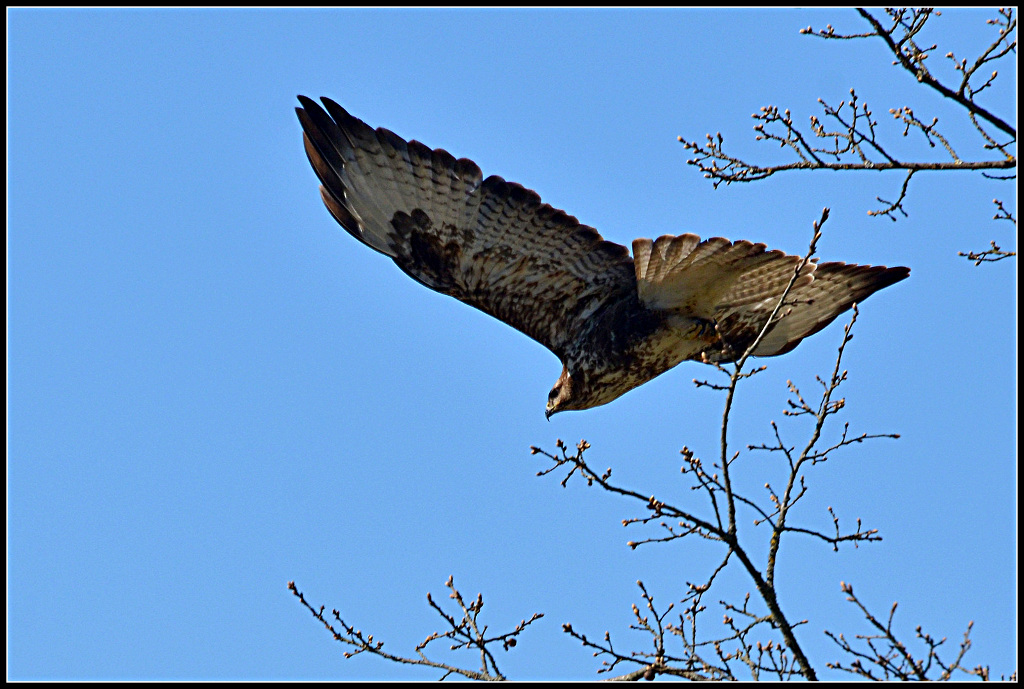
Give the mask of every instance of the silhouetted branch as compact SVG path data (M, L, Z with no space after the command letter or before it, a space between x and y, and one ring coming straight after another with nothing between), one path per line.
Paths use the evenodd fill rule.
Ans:
M1016 255L1016 251L1003 251L994 240L990 242L991 248L980 252L958 252L958 255L965 257L969 260L975 261L976 266L986 262L996 262ZM1016 219L1010 212L1006 210L1002 202L995 198L993 202L998 208L997 214L993 216L993 220L1005 220L1009 221L1016 227L1017 223Z
M324 616L325 606L313 607L304 597L293 582L288 582L288 588L338 642L356 649L343 652L347 658L366 652L396 663L425 666L445 671L441 679L456 674L472 679L485 680L506 679L499 670L491 648L499 643L505 652L516 646L516 637L535 621L543 617L543 613L536 613L528 620L522 620L512 631L493 636L486 636L487 626L480 625L478 619L483 607L483 600L480 594L471 603L467 604L449 576L446 586L452 591L449 596L458 606L458 612L454 615L448 613L427 594L428 603L446 623L445 630L432 633L414 649L418 658L395 655L383 650L384 641L374 641L373 635L364 636L362 632L344 621L337 609L332 611L333 621ZM478 652L480 657L480 670L472 670L429 659L424 655L428 645L440 639L450 640L449 651L466 650Z
M965 257L975 262L975 266L988 262L996 262L1016 255L1016 251L1003 251L994 240L989 242L991 248L980 252L958 252L958 255Z
M926 61L936 46L922 47L916 40L929 18L940 13L931 9L887 9L887 25L863 9L857 9L872 29L861 33L839 34L830 24L822 31L807 27L800 32L836 41L880 37L896 59L892 62L913 74L918 81L963 107L970 121L983 140L982 149L999 155L981 160L966 160L957 152L949 138L938 129L938 117L924 122L908 106L888 109L893 118L901 123L904 138L916 131L931 149L942 148L947 160L903 160L888 149L870 107L860 101L854 89L850 89L850 99L834 106L819 98L826 120L837 126L829 126L812 114L808 132L795 125L790 111L770 104L751 116L756 120L756 140L774 142L790 153L796 160L774 164L757 164L725 152L722 134L707 135L704 143L677 138L696 155L686 162L698 168L714 185L756 181L787 170L901 170L906 172L900 192L893 202L876 197L885 206L868 212L873 216L883 216L895 221L897 213L907 216L904 204L910 179L920 171L1015 170L1016 127L979 104L974 97L994 84L999 72L983 75L980 69L1016 51L1016 20L1014 8L1000 9L998 18L987 21L998 30L993 42L969 65L967 59L957 59L952 50L945 55L961 75L960 84L946 86L927 69ZM999 179L1016 177L987 176Z
M1009 123L984 109L973 100L975 95L991 85L997 75L996 71L979 87L973 88L970 81L980 67L1016 50L1016 38L1011 39L1016 27L1014 8L1003 8L999 9L1000 19L987 22L1000 27L997 38L975 61L968 70L966 58L958 63L952 51L945 56L953 62L956 69L964 74L961 83L955 91L940 82L929 72L925 63L930 51L936 49L935 45L922 49L913 39L922 29L932 14L942 14L932 8L909 9L905 8L890 8L886 10L893 22L892 26L886 30L874 16L859 7L857 12L875 29L872 33L856 37L879 36L897 58L893 64L898 64L913 75L918 81L930 87L969 110L972 114L980 116L1015 139L1017 131ZM816 34L828 38L832 37L820 32ZM901 30L902 36L897 39L896 32ZM803 33L811 33L810 27Z
M609 633L605 632L602 642L594 642L585 635L578 632L568 623L563 625L563 631L580 642L584 647L594 649L594 657L607 657L602 662L602 668L597 671L603 673L610 672L622 663L640 666L629 672L610 679L619 680L652 679L658 674L667 674L692 679L704 679L703 668L699 671L671 665L671 663L683 663L685 659L666 655L664 644L666 631L672 628L664 621L675 606L671 603L660 615L655 609L653 596L649 594L641 581L636 581L650 615L643 613L635 603L632 608L635 620L630 629L644 632L651 637L653 651L633 651L628 654L622 654L615 649Z
M871 613L854 594L852 585L843 582L841 587L848 600L858 606L877 633L865 635L856 635L856 639L863 641L863 648L859 648L850 643L842 634L836 635L826 629L825 634L837 644L844 653L855 658L847 665L840 661L826 664L831 668L873 680L949 680L958 672L985 680L991 678L988 666L977 666L969 669L961 664L971 645L970 634L974 622L969 622L953 661L943 661L939 654L940 647L947 641L945 637L937 640L917 627L916 636L925 646L926 654L920 658L915 658L906 645L897 638L893 629L893 621L898 603L892 605L888 618L884 623ZM1012 673L1011 681L1016 681L1016 673Z

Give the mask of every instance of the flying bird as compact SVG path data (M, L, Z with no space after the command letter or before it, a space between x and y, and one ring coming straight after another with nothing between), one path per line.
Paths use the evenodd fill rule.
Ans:
M546 416L566 410L583 410L606 404L686 360L728 362L739 358L758 336L802 260L762 244L715 237L703 240L693 234L633 240L633 257L626 247L603 239L595 229L541 201L538 193L494 175L485 178L475 162L405 139L384 128L374 129L326 97L323 106L301 95L297 115L303 128L305 152L321 183L321 199L337 222L356 239L391 258L404 273L431 289L453 297L505 322L550 349L563 362L562 372L547 398ZM876 291L909 277L909 268L808 262L794 283L781 318L774 323L752 353L758 356L782 355Z

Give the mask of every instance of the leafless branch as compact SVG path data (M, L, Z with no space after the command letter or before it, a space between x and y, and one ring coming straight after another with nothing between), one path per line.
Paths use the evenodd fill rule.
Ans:
M1003 251L994 240L989 242L991 248L980 252L958 252L958 255L974 261L976 266L986 262L996 262L1016 255L1016 251ZM997 214L993 216L993 220L1005 220L1010 221L1016 228L1017 222L1013 214L1006 210L1002 202L998 199L994 199L993 202L998 208Z
M885 23L863 9L857 10L872 28L868 32L840 34L830 24L822 31L807 27L800 32L830 40L850 40L880 37L896 59L892 62L913 74L918 81L963 107L972 125L983 139L982 148L999 155L975 160L963 159L947 136L938 129L938 117L928 122L917 117L909 107L890 108L889 112L902 126L902 136L920 135L930 149L942 148L945 160L907 160L897 157L883 141L881 129L866 103L861 102L853 88L848 99L834 106L819 98L825 120L812 115L808 132L795 125L790 111L770 104L751 116L756 120L756 140L775 143L796 159L776 164L757 164L725 152L723 135L707 135L704 143L677 138L695 156L686 162L698 168L714 185L756 181L787 170L869 170L873 171L898 170L907 173L895 202L877 198L884 206L868 214L897 220L897 213L907 216L904 206L911 177L921 171L1015 170L1016 128L978 103L974 97L995 83L999 72L982 75L982 68L1016 51L1016 18L1014 8L999 9L999 17L988 21L998 31L991 44L971 63L966 59L958 60L951 50L946 56L961 75L960 84L948 87L931 73L925 63L936 46L923 47L916 41L929 18L941 14L931 9L887 9ZM984 174L997 179L1014 178Z
M936 45L922 49L913 39L921 31L932 14L942 14L932 8L909 9L905 8L890 8L885 11L894 22L890 28L884 28L879 20L862 8L857 8L858 13L873 27L873 33L867 35L880 37L897 59L893 64L898 64L913 75L917 80L964 107L973 114L980 116L1015 140L1017 131L1009 123L986 110L973 100L974 95L991 85L998 74L994 72L979 88L972 87L970 81L980 67L1011 52L1015 52L1016 40L1013 36L1017 25L1013 7L999 9L1000 19L989 20L989 24L999 26L998 35L991 45L977 58L969 70L966 65L966 59L959 64L951 51L945 55L954 62L957 70L963 73L961 84L954 90L943 84L930 73L925 62ZM902 37L897 37L897 31L902 32Z
M898 603L892 605L887 620L883 623L854 595L852 585L844 582L841 587L848 600L859 608L876 632L872 634L855 636L864 643L859 647L848 641L842 633L838 635L826 630L825 634L836 643L845 654L855 659L847 665L840 661L826 664L831 668L872 680L951 680L956 672L986 680L991 679L988 666L965 667L961 662L971 646L970 634L974 623L969 622L953 661L945 661L939 656L940 647L946 642L947 638L937 639L922 631L920 625L916 629L916 636L925 647L926 654L921 658L915 658L906 645L898 639L893 629L893 621ZM1016 681L1016 673L1012 673L1011 681Z
M528 620L524 619L511 631L493 636L487 636L487 627L479 624L479 616L483 608L483 600L480 594L468 605L449 576L446 586L451 592L448 596L459 606L456 615L449 614L427 594L428 603L446 623L443 631L433 632L415 648L416 657L395 655L383 650L384 641L374 641L373 635L364 636L363 632L344 621L337 609L332 610L333 622L324 615L325 607L316 608L308 602L293 582L288 582L288 588L328 631L336 641L355 649L343 652L347 658L366 652L396 663L425 666L444 671L441 680L455 674L478 680L500 680L505 678L499 670L492 649L499 644L506 652L517 645L517 638L530 624L544 616L537 612ZM441 639L450 640L449 651L466 650L478 653L480 658L480 670L469 669L426 658L425 651L430 644Z
M958 255L974 261L976 266L988 262L996 262L1016 255L1016 251L1003 251L994 240L989 243L991 248L978 252L958 252Z

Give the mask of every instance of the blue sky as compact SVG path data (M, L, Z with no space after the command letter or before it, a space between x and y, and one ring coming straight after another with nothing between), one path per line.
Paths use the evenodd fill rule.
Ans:
M799 254L823 206L833 209L818 251L821 259L912 267L912 277L865 302L847 356L846 419L855 432L896 432L903 438L855 447L807 473L812 492L796 512L803 525L829 528L828 504L849 524L859 517L885 540L837 553L816 540L790 538L779 555L780 598L818 670L841 656L821 630L855 635L869 630L838 588L846 580L880 616L899 600L896 628L910 642L917 625L955 645L970 619L975 622L967 665L989 664L997 675L1016 669L1016 260L976 268L955 253L997 242L1017 248L1010 224L992 222L994 196L1016 213L1016 187L970 174L916 176L898 224L865 213L899 192L900 174L787 174L758 184L711 189L676 138L721 131L733 152L779 161L780 151L754 143L750 114L767 103L790 108L799 123L857 89L897 151L942 159L893 123L886 110L909 104L923 119L938 116L965 160L986 155L962 114L893 67L880 41L828 42L797 33L804 26L864 30L852 9L804 11L184 11L8 10L8 678L20 679L435 678L437 673L360 656L350 661L286 589L287 582L405 654L439 625L424 596L444 601L449 574L467 597L483 592L491 630L508 629L537 611L547 615L498 661L510 678L592 679L599 662L560 631L565 622L597 639L608 629L619 648L648 649L650 640L628 629L639 578L664 606L717 565L718 549L696 540L631 550L624 544L645 534L620 525L643 507L577 484L563 489L528 448L587 438L594 466L611 466L621 484L697 509L698 501L678 473L684 444L709 461L716 454L722 399L690 382L714 371L689 362L598 410L543 417L546 395L562 367L544 347L474 309L425 289L339 229L323 207L301 144L295 95L330 96L363 120L476 161L485 172L519 182L616 242L685 232L757 241ZM833 364L842 318L741 388L730 436L737 447L769 441L792 378L808 395ZM941 53L972 57L991 40L990 11L949 10L932 22L933 70L952 79ZM1015 64L1004 60L997 85L982 95L986 106L1016 121ZM778 466L755 454L741 460L744 483L777 480ZM737 603L752 586L738 574L718 593ZM763 553L764 535L747 522L746 544ZM783 426L795 445L807 427Z

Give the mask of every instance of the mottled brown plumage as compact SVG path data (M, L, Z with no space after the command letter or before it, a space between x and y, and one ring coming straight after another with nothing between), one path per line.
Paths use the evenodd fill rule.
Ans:
M383 128L374 130L329 99L322 99L326 109L300 95L301 107L296 110L303 129L306 154L321 183L321 198L338 223L354 237L390 258L411 277L430 288L463 301L507 323L552 350L563 363L562 374L548 397L547 414L605 404L685 360L729 361L741 355L759 333L802 259L749 242L712 238L702 241L694 234L634 240L632 258L626 247L604 240L596 230L541 201L537 193L496 176L485 177L473 162L401 137ZM804 267L787 300L786 313L768 332L753 354L765 357L785 353L871 293L907 277L910 269L811 262Z

